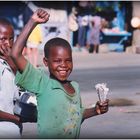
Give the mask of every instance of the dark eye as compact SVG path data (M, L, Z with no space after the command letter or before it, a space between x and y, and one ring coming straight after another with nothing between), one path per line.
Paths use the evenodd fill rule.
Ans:
M10 41L14 41L14 40L13 36L11 39L10 37Z
M72 59L68 59L65 61L69 62L72 62Z
M7 39L5 38L0 38L0 41L5 41Z
M54 61L54 62L59 63L62 61L58 59L57 59L55 60Z

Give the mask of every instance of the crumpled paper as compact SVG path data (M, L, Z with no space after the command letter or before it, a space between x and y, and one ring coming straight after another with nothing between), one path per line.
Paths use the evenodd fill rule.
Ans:
M109 88L107 88L107 84L105 83L99 83L95 85L95 88L97 92L99 99L100 102L104 102L107 98L108 92L109 92Z

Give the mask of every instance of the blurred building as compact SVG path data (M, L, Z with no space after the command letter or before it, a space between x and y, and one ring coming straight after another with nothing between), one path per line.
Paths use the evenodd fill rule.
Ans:
M70 31L68 27L68 18L71 12L72 12L72 8L75 7L77 11L76 17L88 15L92 16L97 15L97 14L103 18L104 18L109 22L109 26L111 26L111 23L115 16L119 20L113 25L117 26L116 25L122 30L127 30L127 31L132 33L133 32L133 28L131 27L130 22L132 18L132 3L134 2L128 1L77 1L4 1L0 1L0 17L7 17L13 24L15 28L16 36L20 33L21 30L28 20L31 15L37 8L41 7L47 10L50 14L50 19L47 23L47 24L42 25L42 29L44 34L44 38L45 42L44 43L49 39L53 37L58 36L62 37L68 40L72 40L72 45L75 46L78 40L77 35L78 31L74 31L72 36L70 36ZM127 46L131 44L131 38L130 36L129 40L124 41L123 43Z
M137 53L140 53L140 22L138 26L139 27L134 28L133 35L132 43L133 51ZM137 17L140 21L140 7L139 9L140 5L140 2L138 1L133 2L133 6L132 4L133 8L132 17Z

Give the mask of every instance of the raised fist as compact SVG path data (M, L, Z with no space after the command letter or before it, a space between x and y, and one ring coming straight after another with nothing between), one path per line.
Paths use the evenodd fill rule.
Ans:
M40 8L41 9L36 10L32 16L31 18L36 22L39 23L46 23L49 19L50 15L44 10Z

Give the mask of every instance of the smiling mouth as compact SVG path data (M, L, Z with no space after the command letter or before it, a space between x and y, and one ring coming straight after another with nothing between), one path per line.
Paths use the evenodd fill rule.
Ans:
M59 74L62 76L66 76L67 75L67 71L59 71Z

